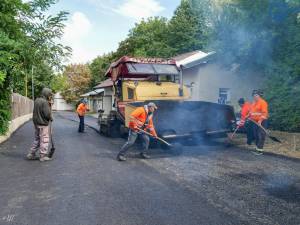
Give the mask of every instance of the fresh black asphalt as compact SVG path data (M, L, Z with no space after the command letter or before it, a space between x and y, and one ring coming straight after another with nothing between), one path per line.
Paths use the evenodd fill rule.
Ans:
M49 162L29 161L24 158L30 146L33 136L33 126L31 122L27 123L22 127L6 142L0 145L0 224L39 225L157 225L221 224L300 224L300 177L299 173L300 165L299 161L269 156L258 158L242 150L228 149L223 151L217 146L200 147L203 151L194 152L192 146L188 151L173 155L172 151L165 154L162 150L151 150L151 160L140 160L135 150L129 156L128 162L119 162L115 160L116 154L125 140L121 139L112 139L100 136L97 132L89 128L82 134L77 132L78 124L56 115L54 125L54 135L56 150L53 161ZM249 172L258 160L257 168L262 168L261 174L256 171ZM265 173L278 167L281 172L277 177L273 172ZM252 164L244 165L243 162L249 161L249 156Z

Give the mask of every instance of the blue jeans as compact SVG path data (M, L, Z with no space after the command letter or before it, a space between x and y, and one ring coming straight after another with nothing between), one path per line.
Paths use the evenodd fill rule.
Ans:
M150 137L147 135L143 133L139 133L135 132L134 131L130 129L129 132L128 138L127 142L123 145L120 152L119 151L119 155L125 155L129 148L133 146L135 142L139 135L142 139L142 142L143 148L141 152L144 153L148 150L150 141Z

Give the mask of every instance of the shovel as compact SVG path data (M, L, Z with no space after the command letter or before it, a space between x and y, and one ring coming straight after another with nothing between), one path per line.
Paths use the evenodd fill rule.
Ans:
M167 146L172 147L172 144L169 143L163 139L159 137L155 137L150 133L141 129L137 127L137 129L145 134L146 134L162 142L167 145Z
M232 140L234 136L240 127L238 126L237 126L233 133L229 136L229 139Z
M281 143L281 141L277 138L273 136L271 136L270 132L267 130L261 125L255 121L251 119L248 119L251 121L261 128L266 134L269 138L275 142Z
M48 154L48 157L51 158L52 158L55 151L55 149L53 139L52 124L52 122L50 122L50 128L49 126L50 130L50 136L51 144L51 148Z

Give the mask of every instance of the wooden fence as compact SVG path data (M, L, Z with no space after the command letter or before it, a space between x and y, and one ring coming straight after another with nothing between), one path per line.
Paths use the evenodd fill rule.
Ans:
M12 96L12 105L11 103L12 111L12 120L19 117L32 113L33 109L33 101L30 99L19 94L15 93L13 93Z

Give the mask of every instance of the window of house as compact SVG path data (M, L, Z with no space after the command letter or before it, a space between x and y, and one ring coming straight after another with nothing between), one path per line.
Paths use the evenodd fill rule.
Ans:
M134 99L134 90L130 88L128 88L128 99Z
M228 88L219 88L219 96L218 103L221 104L226 104L230 102L230 89Z

